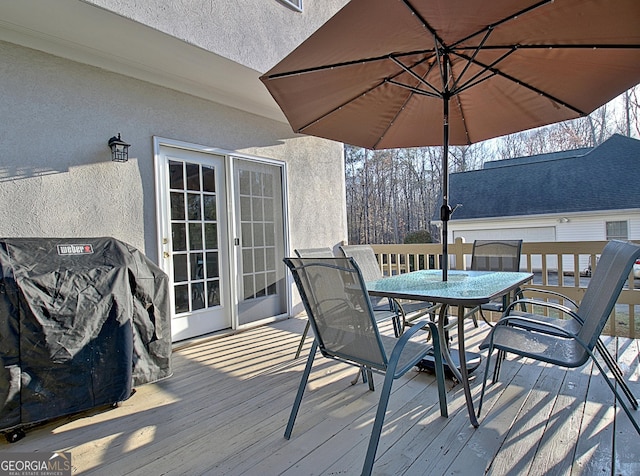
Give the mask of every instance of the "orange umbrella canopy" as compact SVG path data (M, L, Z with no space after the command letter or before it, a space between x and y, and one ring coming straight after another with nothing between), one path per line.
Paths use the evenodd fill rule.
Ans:
M448 202L448 146L469 144L491 138L585 115L640 82L640 0L352 0L291 53L260 78L283 111L294 131L372 149L444 145L442 165L443 279L447 280L447 223L452 212Z
M493 0L489 2L474 0L352 0L302 44L261 78L296 132L323 137L372 149L443 145L444 99L449 101L448 144L462 145L585 115L640 82L640 0Z

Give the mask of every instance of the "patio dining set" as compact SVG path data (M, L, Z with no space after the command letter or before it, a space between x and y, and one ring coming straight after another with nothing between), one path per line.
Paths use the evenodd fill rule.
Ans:
M625 381L622 370L601 340L600 335L636 260L640 255L640 246L622 241L611 241L605 246L584 296L579 304L562 295L551 295L549 301L528 294L541 291L527 284L534 275L519 271L521 241L475 241L471 270L450 270L448 281L442 280L442 270L422 270L384 277L373 250L369 245L342 246L336 258L330 248L296 250L297 257L285 258L309 319L297 352L297 358L310 327L314 338L285 431L285 438L290 439L317 351L324 357L358 367L358 372L352 384L362 379L374 391L373 373L384 374L384 380L361 474L371 474L394 381L413 368L428 366L435 373L438 389L440 416L448 418L445 384L447 374L463 387L470 424L477 429L492 360L495 360L493 383L497 382L502 362L509 353L568 369L580 367L592 360L640 436L640 427L632 411L638 408L637 400ZM470 319L477 328L479 314L491 329L479 348L487 351L480 396L476 405L472 395L469 374L480 364L480 356L467 353L465 346L465 323ZM502 312L502 318L492 324L482 313L483 309ZM457 328L457 352L450 348L449 332ZM393 335L383 333L385 321L392 321Z

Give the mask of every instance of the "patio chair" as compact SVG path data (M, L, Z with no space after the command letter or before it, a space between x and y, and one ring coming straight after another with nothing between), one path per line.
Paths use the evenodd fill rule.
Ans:
M318 248L298 249L294 250L295 254L299 257L314 257L330 258L334 257L332 249L328 247L321 247L323 248ZM294 359L300 358L299 357L302 349L311 324L307 321L297 349Z
M582 324L581 316L589 312L588 307L594 305L593 300L585 302L584 298L580 305L568 296L554 291L533 286L525 286L519 292L521 298L518 302L522 310L511 309L510 314L523 317L529 320L526 325L521 326L533 331L562 336L565 332L578 333ZM634 409L638 410L638 402L624 378L624 374L602 340L598 338L596 348ZM576 318L563 319L534 313L532 308L536 305L549 308L561 308L565 313L567 308ZM554 302L542 301L538 298L525 298L530 292L539 295L543 295L555 300ZM599 280L603 279L601 274L592 276L588 286L600 287ZM558 332L556 328L561 328L563 332ZM531 308L531 312L526 312L527 308Z
M401 317L398 335L402 334L407 326L410 326L413 321L427 314L431 316L437 308L432 303L421 301L400 301L383 297L370 297L376 311L387 306L397 310ZM369 245L342 245L340 248L344 256L354 258L362 272L365 282L378 280L384 277L381 270L373 248Z
M473 246L471 264L470 270L485 271L504 271L519 272L522 244L522 240L475 240ZM482 318L487 324L492 325L485 316L483 311L503 312L507 302L507 295L501 298L479 306L478 310ZM474 326L478 327L476 315L474 312L473 317ZM519 292L516 290L515 295Z
M502 318L497 322L481 345L481 349L489 349L478 410L479 416L484 397L491 356L494 349L507 353L513 353L536 360L568 368L579 368L591 358L615 395L618 402L629 417L636 431L640 434L640 427L634 418L630 410L594 354L596 348L635 409L637 404L624 380L622 373L600 339L600 335L624 285L631 271L635 259L640 256L640 246L620 241L610 241L604 248L602 255L580 304L575 311L557 303L526 299L517 300L510 304ZM548 307L568 316L568 321L513 310L522 303ZM493 381L497 380L500 370L499 357L494 372Z
M385 374L384 381L363 467L362 474L369 475L372 469L389 399L393 381L406 373L432 351L435 357L435 367L439 396L440 412L442 416L447 417L446 397L441 352L436 324L427 321L415 326L398 338L383 335L379 332L373 310L360 269L353 258L284 258L285 262L292 274L316 337L310 351L284 435L289 440L318 348L324 357L367 369L372 390L372 372ZM425 326L429 327L433 345L409 339L419 332L426 334L423 330Z
M400 321L400 313L394 308L390 308L390 306L383 306L374 310L376 321L379 322L386 320L392 320L394 332L398 337L401 328ZM295 252L298 257L307 258L333 258L334 256L332 249L328 247L320 248L296 249ZM294 358L299 358L303 346L310 327L308 319Z

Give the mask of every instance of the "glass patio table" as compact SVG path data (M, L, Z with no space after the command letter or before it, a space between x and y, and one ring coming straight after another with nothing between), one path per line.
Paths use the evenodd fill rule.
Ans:
M448 281L442 281L442 270L422 270L383 278L365 283L369 294L399 299L419 300L443 305L440 310L438 325L443 355L452 373L463 384L468 412L472 425L477 428L478 424L472 400L468 376L467 359L464 340L464 329L465 309L479 306L499 297L506 296L526 282L533 278L533 273L453 270L448 270ZM446 313L449 306L457 306L457 313L459 366L452 360L445 336Z

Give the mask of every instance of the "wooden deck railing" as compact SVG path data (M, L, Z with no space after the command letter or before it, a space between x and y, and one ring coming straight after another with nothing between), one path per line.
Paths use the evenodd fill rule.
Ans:
M524 242L522 248L521 270L535 273L532 285L564 294L577 302L581 301L589 281L589 271L595 266L606 241L592 241L588 242ZM422 269L440 269L441 251L441 244L384 244L372 245L378 257L384 275L390 275ZM631 273L603 333L609 335L636 338L640 337L640 280L634 280ZM459 238L453 243L449 244L448 251L452 269L467 269L470 264L473 243L465 243ZM500 317L493 315L492 320Z

